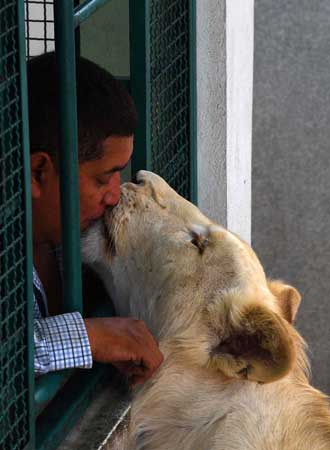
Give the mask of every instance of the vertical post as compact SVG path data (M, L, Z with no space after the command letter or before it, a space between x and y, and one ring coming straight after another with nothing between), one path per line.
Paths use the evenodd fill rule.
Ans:
M132 175L141 168L151 170L151 153L150 130L151 115L150 114L150 38L149 34L150 26L150 11L149 0L130 0L129 6L130 24L130 67L131 93L137 108L139 119L139 126L135 133L134 146L135 150L132 159Z
M197 75L198 127L198 190L199 206L208 216L232 230L249 242L251 234L251 155L252 109L253 37L253 0L238 0L234 2L227 0L209 0L207 9L203 2L196 2L197 12Z
M34 397L34 355L33 326L33 301L32 292L33 288L32 277L33 268L32 247L32 216L31 193L31 181L30 162L29 139L28 114L27 89L26 62L25 20L24 22L24 4L21 0L17 2L18 28L18 51L20 78L21 119L22 123L21 135L22 137L24 189L25 227L25 265L26 287L25 285L26 299L27 335L25 338L27 342L27 374L28 396L28 417L29 443L27 448L33 450L35 447L35 420Z
M238 0L234 2L227 1L226 10L226 37L227 57L226 61L227 69L227 225L230 230L235 232L248 242L251 243L251 165L252 143L253 63L254 37L254 0Z
M75 29L75 54L76 58L80 57L81 53L81 42L80 35L80 26L77 26ZM74 8L80 7L79 6L79 0L74 0Z
M55 37L57 68L59 107L60 182L61 190L61 217L62 231L64 308L66 312L75 311L82 311L81 290L80 230L79 199L78 164L77 114L76 93L74 23L73 19L74 9L73 0L56 0L54 3Z
M226 33L225 22L226 0L209 0L206 8L204 2L196 1L196 18L197 46L196 50L197 56L197 102L198 106L197 115L198 181L198 205L204 213L215 221L225 226L227 225L226 171L226 44Z

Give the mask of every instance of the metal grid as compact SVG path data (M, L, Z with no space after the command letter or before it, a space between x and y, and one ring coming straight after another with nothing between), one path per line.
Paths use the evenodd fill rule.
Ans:
M0 0L0 189L0 449L21 450L29 443L29 425L27 353L27 307L26 276L24 185L20 86L18 45L18 32L17 1Z
M54 26L54 8L52 0L25 0L25 25L27 48L27 58L47 52L53 51L55 47Z
M189 108L190 100L189 59L189 0L151 0L150 5L150 68L151 110L151 141L152 169L167 180L171 186L183 196L190 199L190 112Z

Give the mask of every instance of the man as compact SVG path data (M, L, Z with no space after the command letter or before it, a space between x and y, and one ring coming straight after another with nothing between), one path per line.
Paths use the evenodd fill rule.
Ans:
M32 59L28 65L29 105L31 163L33 233L35 342L35 373L41 374L51 371L75 367L90 368L93 361L111 363L130 378L131 384L142 383L152 376L161 363L163 358L155 340L142 322L131 318L84 318L78 313L63 314L60 270L55 251L61 240L60 204L59 195L57 105L55 53L48 53ZM116 206L120 196L120 171L129 163L133 148L133 135L137 122L136 113L132 99L113 77L95 64L80 57L77 63L77 95L79 159L80 215L81 230L85 229L95 220L102 216L106 207Z

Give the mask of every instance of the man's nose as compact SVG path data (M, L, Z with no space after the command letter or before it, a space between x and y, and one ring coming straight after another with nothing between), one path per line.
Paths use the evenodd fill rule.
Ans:
M119 172L114 174L109 184L109 188L107 192L105 194L103 198L103 201L106 206L114 206L119 202L120 196L120 174Z

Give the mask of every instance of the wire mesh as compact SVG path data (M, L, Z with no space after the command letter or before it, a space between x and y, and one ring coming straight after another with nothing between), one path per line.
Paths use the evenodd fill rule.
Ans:
M151 139L152 169L167 180L171 186L183 196L189 199L190 195L190 127L189 104L190 95L189 64L189 0L150 0L150 72L151 106Z
M53 51L55 47L54 24L54 9L52 0L25 0L25 21L26 43L27 44L26 49L27 57L29 58L33 56L48 52Z
M28 376L27 349L27 301L25 259L25 221L22 134L18 39L17 0L0 0L0 163L0 448L14 450L23 449L29 441Z

